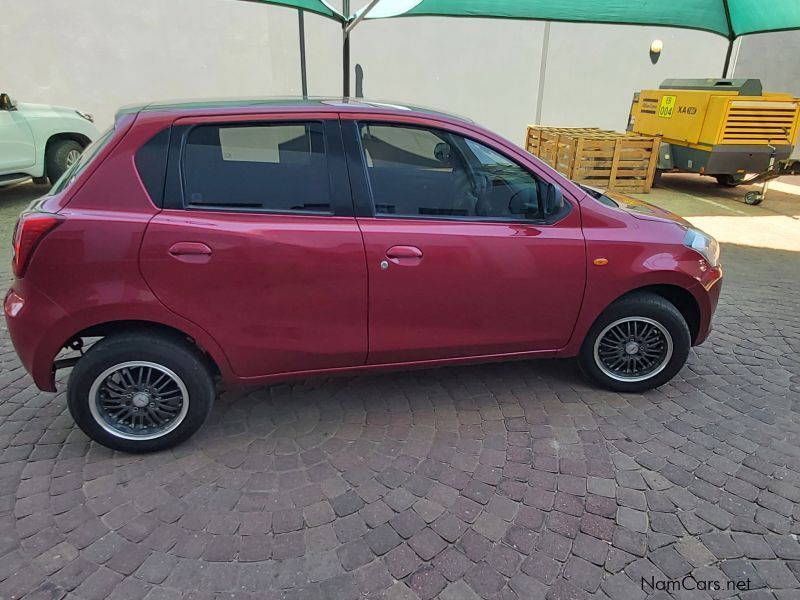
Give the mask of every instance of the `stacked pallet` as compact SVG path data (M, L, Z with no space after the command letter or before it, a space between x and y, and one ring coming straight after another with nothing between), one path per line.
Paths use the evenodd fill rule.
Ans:
M574 181L604 189L629 193L648 193L651 187L658 160L660 137L628 134L597 128L572 128L531 126L527 130L526 149L554 168Z

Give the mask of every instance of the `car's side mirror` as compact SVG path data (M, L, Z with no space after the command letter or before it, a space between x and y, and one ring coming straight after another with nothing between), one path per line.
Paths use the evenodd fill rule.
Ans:
M539 219L546 218L551 215L558 214L564 208L564 201L562 191L557 185L540 181L537 186L527 186L512 195L509 202L509 212L513 215L518 215L526 218Z
M17 106L17 102L6 93L0 93L0 110L15 110Z
M551 215L558 214L564 208L564 201L562 192L559 186L549 183L545 185L543 202L544 208L544 216L545 218Z

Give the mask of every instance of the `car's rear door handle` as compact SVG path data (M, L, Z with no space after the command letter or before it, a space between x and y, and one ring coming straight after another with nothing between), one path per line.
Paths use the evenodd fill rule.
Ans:
M395 264L400 265L410 266L418 264L421 262L423 255L422 251L418 248L414 246L397 245L390 248L386 251L386 257Z
M169 247L169 254L176 259L186 262L207 262L212 254L211 248L204 243L194 242L178 242Z

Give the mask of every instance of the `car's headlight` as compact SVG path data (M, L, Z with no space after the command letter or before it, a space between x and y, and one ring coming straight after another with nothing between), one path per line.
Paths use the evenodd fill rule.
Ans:
M94 119L92 115L88 113L85 113L81 111L77 110L75 110L76 114L90 122L94 122Z
M699 230L690 228L687 231L683 242L685 246L698 252L708 262L710 266L714 267L718 266L720 251L718 242L711 236Z

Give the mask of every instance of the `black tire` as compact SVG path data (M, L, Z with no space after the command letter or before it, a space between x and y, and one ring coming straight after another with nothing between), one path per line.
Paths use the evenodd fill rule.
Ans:
M634 393L658 387L669 381L679 372L686 362L691 345L691 338L688 326L682 315L675 306L660 296L649 293L633 293L614 302L603 312L590 329L583 343L579 356L579 364L583 372L591 379L602 386L615 391ZM671 341L671 355L666 349L657 369L652 369L652 375L645 371L638 375L634 374L630 376L619 374L615 377L606 372L613 370L607 365L601 367L602 360L596 350L598 339L609 326L634 317L640 318L657 325L649 325L655 328L659 326L668 334L669 339L658 329L655 335L663 335L663 347L668 347ZM638 376L637 380L628 380Z
M71 161L76 151L80 154L83 150L83 146L79 142L69 139L55 140L48 145L45 158L46 174L51 184L55 183L71 165Z
M727 187L737 187L740 183L735 176L728 174L724 174L722 175L716 175L715 178L717 180L718 184Z
M127 333L107 337L94 344L78 362L70 375L67 398L70 412L78 426L93 440L111 449L134 453L152 452L169 448L187 439L201 427L210 412L215 396L215 389L208 360L195 346L183 339L157 333ZM107 371L121 364L137 361L148 363L143 366L132 366L131 369L151 369L157 376L162 368L176 376L175 387L181 397L179 414L166 426L162 427L163 434L155 430L149 433L150 439L130 439L135 433L119 431L118 427L102 417L99 398L104 397L102 392L91 394L92 387L98 382L107 381L111 376L101 377ZM133 410L131 395L123 394L125 403ZM145 403L151 398L145 394ZM146 407L137 410L147 411Z
M763 201L764 197L760 192L750 191L745 194L744 198L744 202L749 205L754 206L760 205Z

